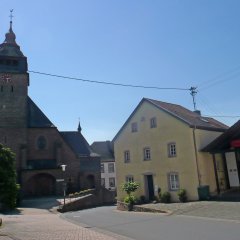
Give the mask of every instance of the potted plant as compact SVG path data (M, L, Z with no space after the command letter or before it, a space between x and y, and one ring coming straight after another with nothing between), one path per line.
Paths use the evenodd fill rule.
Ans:
M136 200L135 196L131 193L135 192L139 187L139 184L136 182L127 182L121 185L122 189L122 190L126 192L127 194L127 195L124 199L124 201L127 205L128 203L128 209L130 212L133 208L133 206Z

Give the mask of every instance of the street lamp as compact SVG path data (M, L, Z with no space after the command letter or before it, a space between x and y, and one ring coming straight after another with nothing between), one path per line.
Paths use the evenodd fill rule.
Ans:
M64 200L64 204L63 205L65 206L66 190L66 184L65 180L64 173L66 169L66 166L68 165L63 164L61 165L60 165L62 169L63 175L63 186Z

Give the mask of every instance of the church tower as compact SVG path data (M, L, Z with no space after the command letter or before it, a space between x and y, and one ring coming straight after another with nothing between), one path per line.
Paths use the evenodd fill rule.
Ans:
M28 93L29 77L27 63L27 59L21 51L19 46L16 42L16 37L13 31L12 26L12 11L11 9L10 22L10 27L8 31L5 36L5 40L0 46L0 143L11 148L16 155L16 165L18 173L20 172L22 162L23 158L22 150L26 144L27 138L27 117L28 113L27 108Z

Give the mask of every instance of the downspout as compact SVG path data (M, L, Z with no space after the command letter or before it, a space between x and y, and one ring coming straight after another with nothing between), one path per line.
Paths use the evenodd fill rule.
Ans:
M218 177L217 168L215 155L213 152L212 157L213 155L213 160L214 168L215 178L217 190L217 193L219 196L220 192L220 187Z
M201 182L199 170L198 157L197 151L196 140L196 135L195 133L196 127L194 124L193 133L193 140L194 144L195 158L197 171L198 181L198 185L201 186Z

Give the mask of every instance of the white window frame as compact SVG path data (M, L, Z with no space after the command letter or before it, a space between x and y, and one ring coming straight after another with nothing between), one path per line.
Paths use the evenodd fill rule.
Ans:
M128 150L124 151L124 161L125 163L129 163L130 161L130 152L131 151Z
M144 157L145 162L146 161L151 160L151 151L150 147L146 147L143 149Z
M108 163L108 173L114 173L115 171L114 163Z
M137 122L133 122L131 125L131 131L134 132L138 132L138 126Z
M170 172L168 175L169 190L172 191L176 191L180 189L179 178L179 174L176 172Z
M172 143L168 143L168 157L176 157L177 156L177 152L176 143L174 142L170 142Z
M150 119L150 128L156 128L157 126L157 121L156 117L154 117Z
M115 188L116 184L115 183L115 178L114 177L110 177L109 180L109 187L111 188Z
M101 163L101 173L105 173L105 168L104 163Z
M125 177L125 181L128 182L134 182L134 178L133 175L128 175Z

